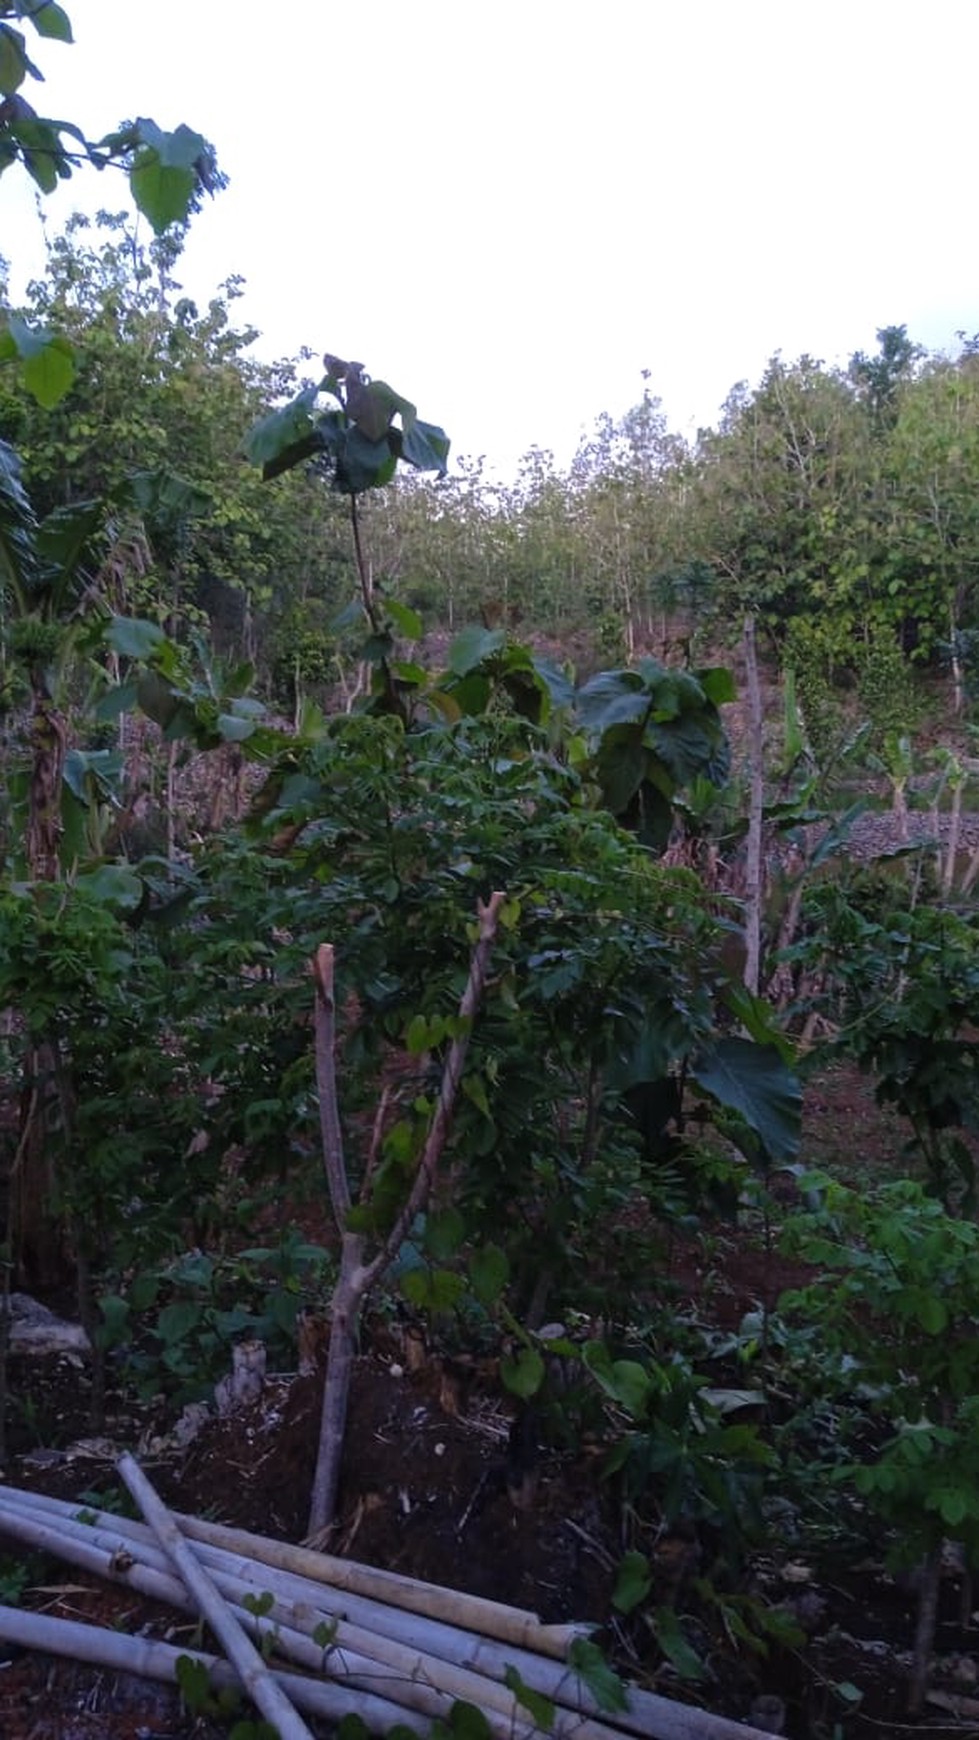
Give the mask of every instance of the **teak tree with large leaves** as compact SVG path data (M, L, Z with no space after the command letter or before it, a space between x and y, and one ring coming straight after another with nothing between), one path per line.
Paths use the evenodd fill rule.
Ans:
M0 0L0 175L17 163L25 169L42 193L48 194L85 164L100 170L113 166L125 170L134 201L157 235L187 220L205 192L214 193L226 184L209 141L184 124L169 133L148 117L128 122L97 141L89 140L73 122L41 116L22 93L28 79L43 83L43 74L28 52L27 38L17 23L28 22L40 38L65 44L73 42L71 22L65 9L54 0ZM42 404L55 405L70 388L74 374L73 350L63 335L46 328L35 329L14 317L0 333L0 361L19 360L26 384Z
M404 705L388 659L394 643L390 623L379 605L370 558L365 546L358 504L361 495L392 482L400 461L420 471L445 475L450 443L442 428L420 420L415 406L382 381L369 378L362 363L327 354L322 358L326 372L318 384L309 386L287 404L257 422L245 441L246 456L261 467L264 479L272 479L300 465L317 469L334 490L349 499L351 527L362 607L371 635L366 651L377 670L376 689L387 709L404 717Z

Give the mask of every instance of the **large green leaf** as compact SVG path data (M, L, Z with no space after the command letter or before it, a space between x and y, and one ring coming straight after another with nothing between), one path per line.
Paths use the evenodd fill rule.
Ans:
M799 1151L802 1098L799 1079L774 1046L756 1044L751 1040L731 1037L719 1040L710 1051L691 1062L690 1073L699 1086L724 1106L739 1113L758 1137L770 1159L777 1162L791 1161Z
M91 556L104 521L104 509L101 503L88 501L53 510L38 527L36 545L40 565L39 586L52 612L60 614L73 604L78 595L80 571Z
M734 702L737 697L737 688L732 671L727 667L710 667L696 671L697 679L707 699L715 705Z
M55 0L41 0L41 4L31 9L27 15L40 36L69 43L73 42L71 23L66 12Z
M87 152L86 142L74 127L63 121L52 122L38 117L18 95L8 101L18 105L16 116L0 129L0 172L19 157L30 175L43 192L50 193L57 187L59 180L71 178L73 164L62 143L61 134L67 132L77 137L83 154Z
M234 714L222 712L218 717L216 727L219 735L225 742L240 742L245 741L254 735L256 727L254 720Z
M599 1647L591 1638L580 1636L573 1640L567 1655L568 1666L575 1671L598 1705L599 1709L609 1712L629 1710L629 1699L625 1684L611 1667Z
M30 65L27 55L24 36L7 24L0 22L0 95L11 96L17 91L27 75Z
M27 389L43 408L50 409L62 399L71 387L75 372L74 352L68 338L47 328L33 328L17 314L9 316L6 332L0 335L0 361L17 355L22 363L22 378Z
M178 527L188 519L200 517L209 511L214 501L210 493L165 467L158 467L152 470L133 472L128 478L121 499L128 499L153 529Z
M673 825L674 815L672 804L656 781L648 777L643 779L631 803L619 818L625 826L634 830L641 843L656 852L663 851L668 844Z
M75 355L70 341L63 334L50 334L41 348L23 364L22 377L27 389L43 409L52 409L69 393L75 377Z
M475 669L500 649L505 644L506 636L504 629L487 629L475 624L461 631L453 640L448 651L448 668L454 675L462 677Z
M730 749L717 712L710 703L703 703L697 709L691 707L664 722L649 722L644 739L668 771L671 779L678 786L685 786L700 774L716 785L724 784L730 770Z
M386 435L378 440L370 440L355 424L346 430L342 440L337 445L334 485L341 493L355 495L390 482L396 470L397 458Z
M406 462L423 471L435 471L441 476L445 476L450 448L450 440L441 428L417 420L405 429L401 445L401 456Z
M106 630L106 640L111 649L124 656L142 660L151 656L167 639L165 632L156 624L147 620L115 616L110 621Z
M169 133L162 131L153 121L142 118L137 121L135 131L140 144L130 174L130 184L137 207L147 218L156 234L162 234L171 224L186 220L198 186L200 165L209 157L209 147L203 137L184 125Z
M653 1383L643 1366L632 1360L613 1360L605 1344L598 1341L585 1343L582 1353L582 1361L606 1394L624 1408L634 1421L642 1420L653 1392Z
M396 415L400 415L403 429L407 430L415 423L417 415L414 405L399 395L384 381L365 381L347 379L346 408L351 420L369 441L378 441L385 437Z
M540 682L547 688L552 708L566 708L572 705L574 694L573 682L567 673L548 659L532 656L533 669Z
M253 425L244 440L243 447L246 457L254 464L261 465L266 476L274 475L270 468L297 446L304 447L314 436L315 427L313 413L316 397L316 388L308 388L284 406L268 414ZM310 451L317 451L320 445L317 439Z
M124 866L105 864L79 875L77 881L79 890L85 892L100 903L132 911L139 907L144 897L144 886L139 876Z
M416 611L399 601L390 598L385 601L385 607L399 634L413 641L421 638L423 630L422 619Z
M620 816L636 795L646 771L647 756L638 727L634 725L615 725L604 732L595 761L595 768L605 803L613 815Z
M587 682L576 694L576 707L582 724L591 731L601 732L616 724L632 723L644 717L650 705L650 695L639 674L633 670L602 671Z
M619 1563L611 1602L618 1611L629 1614L646 1599L653 1585L653 1578L649 1560L646 1555L636 1550L627 1551Z

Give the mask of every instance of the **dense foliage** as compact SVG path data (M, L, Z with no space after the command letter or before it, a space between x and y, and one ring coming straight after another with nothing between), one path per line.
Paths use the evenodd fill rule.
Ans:
M753 1650L802 1641L796 1626L738 1583L781 1503L801 1544L826 1531L827 1494L844 1493L848 1528L884 1527L935 1565L946 1526L974 1544L975 1135L978 1125L976 920L957 844L969 758L945 748L930 794L953 818L937 864L909 838L920 672L949 674L954 707L965 708L979 620L979 370L972 340L953 358L925 356L897 326L843 370L777 358L691 446L671 434L649 389L623 419L604 418L566 473L534 449L511 489L491 481L403 396L338 356L262 365L232 318L240 286L231 277L203 312L179 291L180 222L217 173L203 141L140 124L76 155L122 161L161 235L144 250L121 215L72 222L0 339L0 385L1 1009L6 1270L40 1287L72 1275L95 1351L94 1418L108 1358L122 1383L179 1401L208 1392L242 1333L290 1347L301 1306L325 1300L339 1261L285 1225L256 1245L254 1227L322 1185L310 963L325 942L336 951L335 1034L350 1207L340 1231L383 1253L407 1201L412 1211L384 1270L385 1303L444 1344L490 1350L517 1422L566 1450L596 1435L623 1509L616 1598L682 1676L708 1672L676 1610ZM702 1310L678 1314L657 1283L664 1239L702 1236L736 1215L772 1249L776 1178L801 1151L797 1040L856 1060L908 1128L901 1179L865 1199L817 1177L789 1248L832 1275L720 1336ZM43 187L73 164L58 127L8 104L33 68L0 3L0 171L19 158ZM868 780L889 785L901 843L886 867L861 874L840 863L853 814L833 815L833 774L856 744ZM731 674L697 658L747 622L760 630L779 719L756 713L731 750ZM444 1150L416 1215L413 1194L454 1044L468 1041ZM658 1600L654 1550L669 1530L694 1543L703 1574ZM498 918L477 1008L459 1016L477 924L495 890ZM44 0L28 14L40 33L66 39L62 8ZM848 746L836 714L844 691L858 728ZM739 777L754 772L747 816Z

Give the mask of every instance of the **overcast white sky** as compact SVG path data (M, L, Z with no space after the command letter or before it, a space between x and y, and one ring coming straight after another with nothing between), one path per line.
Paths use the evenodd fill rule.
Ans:
M47 84L24 91L40 111L76 121L96 138L127 115L148 114L168 128L184 121L212 138L232 187L198 216L178 277L202 301L232 272L248 281L240 316L261 328L263 355L294 354L302 344L359 359L450 432L456 452L483 453L506 475L531 443L553 448L564 463L600 411L620 414L641 396L643 368L676 430L713 422L732 384L757 379L773 351L843 362L855 348L872 349L876 327L903 322L929 348L952 348L956 329L979 330L979 225L976 220L976 67L979 63L979 4L965 0L559 0L294 1L276 6L196 0L66 0L77 43L35 43ZM0 251L11 260L15 292L44 257L31 187L18 169L0 180ZM43 207L54 228L72 208L121 207L122 181L84 171Z

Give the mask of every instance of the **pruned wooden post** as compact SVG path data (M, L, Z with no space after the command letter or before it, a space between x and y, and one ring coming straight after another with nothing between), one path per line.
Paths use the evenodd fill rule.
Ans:
M331 1203L341 1237L340 1272L331 1305L330 1335L318 1449L307 1535L312 1544L322 1544L334 1521L357 1330L365 1299L394 1260L415 1219L427 1203L449 1133L474 1020L482 1000L491 952L505 895L498 890L478 906L478 936L471 956L468 980L459 1007L459 1030L446 1056L439 1095L417 1170L406 1200L377 1254L364 1262L364 1236L349 1230L347 1223L352 1201L343 1152L334 1061L335 1039L334 952L332 944L321 944L313 960L315 1057L324 1167ZM384 1132L375 1129L375 1144Z

